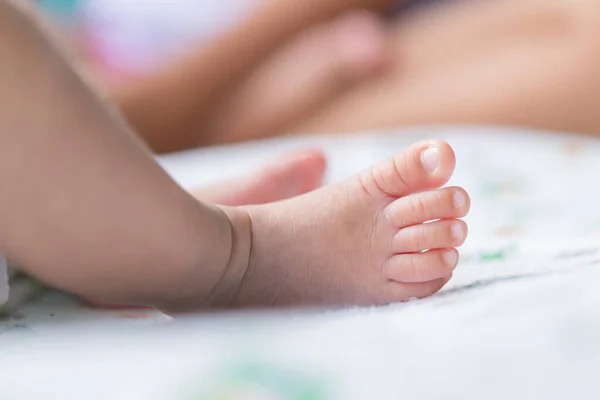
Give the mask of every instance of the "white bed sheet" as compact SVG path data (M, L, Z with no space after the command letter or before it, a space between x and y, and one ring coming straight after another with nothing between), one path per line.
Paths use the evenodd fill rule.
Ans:
M344 139L284 140L186 154L161 160L171 174L185 186L193 186L234 175L304 144L324 146L330 158L329 182L342 179L418 139L442 137L456 148L458 164L452 183L463 186L472 194L471 233L454 280L438 295L426 300L379 308L282 312L272 314L205 317L159 325L171 320L159 313L90 310L57 296L25 308L20 320L1 322L0 399L19 393L23 399L45 394L51 398L123 399L215 399L234 388L241 398L298 399L533 399L598 398L596 378L600 365L600 216L600 186L595 182L600 173L600 142L560 135L475 128L435 128ZM272 397L248 397L257 387ZM313 397L301 397L301 392L314 390ZM239 372L249 367L253 374Z

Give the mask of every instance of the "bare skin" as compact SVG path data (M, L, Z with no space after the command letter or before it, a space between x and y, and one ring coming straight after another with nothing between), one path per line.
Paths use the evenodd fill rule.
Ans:
M0 159L0 186L5 188L3 204L0 211L0 247L7 256L26 268L26 272L53 286L87 297L128 304L171 304L184 293L211 291L231 253L232 231L228 218L214 206L202 205L178 186L154 160L150 152L109 105L101 101L73 70L69 64L26 15L5 1L0 1L0 18L3 34L0 40L0 86L4 89L0 98L0 142L5 152ZM202 272L193 289L188 285L199 267Z
M179 61L159 74L137 81L113 94L112 98L132 125L157 152L167 152L196 147L201 144L217 143L222 139L210 135L221 133L223 128L213 127L217 123L210 117L221 112L222 107L240 86L246 82L269 57L275 54L285 43L311 27L341 15L349 10L364 9L377 11L386 9L394 0L310 0L299 2L292 0L269 1L241 24L217 39L201 52ZM382 65L383 53L369 54L371 46L360 46L362 55L367 61L367 73L373 66ZM364 75L364 61L356 64L356 55L350 55L354 59L344 61L345 67L337 71L345 72L341 76L352 76L355 72L349 74L344 71L356 71ZM302 44L300 39L299 49L292 47L286 56L284 49L278 59L283 60L295 52L314 51ZM281 128L281 120L277 121L276 114L271 114L275 121L266 125L264 135L269 135L272 128ZM311 107L318 106L319 102L310 101L300 108L300 115ZM332 88L326 89L317 99L329 97L329 92L338 90L334 84ZM373 34L377 29L366 27L367 36L375 37L374 43L378 40ZM317 31L317 35L331 37L329 33ZM360 23L358 37L363 30ZM234 128L232 135L238 134ZM251 131L260 131L259 127Z
M435 141L420 143L356 177L283 202L243 207L216 206L196 201L167 175L119 116L86 85L26 15L0 1L0 23L5 33L0 42L0 82L4 95L0 97L0 182L3 189L3 201L0 205L0 247L9 258L24 266L26 272L57 288L106 303L150 305L173 313L209 307L253 307L300 304L383 304L432 295L449 280L458 261L457 247L464 242L468 228L460 219L469 211L469 196L460 188L437 189L448 181L454 169L454 153L446 143Z
M225 206L234 206L264 204L286 199L310 192L322 186L325 169L325 158L322 152L318 150L307 150L288 155L284 158L246 176L225 181L203 188L191 191L192 195L200 200Z
M223 205L240 205L257 204L276 201L302 194L315 189L321 185L325 169L325 160L322 151L311 149L286 155L284 158L246 176L212 185L208 187L193 190L192 194L199 199L206 201ZM51 35L54 43L65 43L65 49L71 53L70 60L76 61L80 66L82 71L88 72L88 78L98 84L104 86L98 74L89 74L90 64L81 46L75 46L71 43L58 31L35 13L31 3L27 0L21 1L11 0L12 4L16 4L31 17L36 17L36 23L43 26L45 35ZM354 63L359 70L370 69L368 60ZM359 58L364 52L352 53L347 59ZM314 65L315 69L324 68L324 64ZM310 40L317 40L316 36ZM304 90L310 90L309 86ZM332 70L329 74L334 75Z
M398 20L396 28L391 34L394 67L386 74L346 93L294 128L293 132L345 132L366 129L438 124L502 125L597 135L600 130L600 117L596 110L600 97L595 89L600 81L598 49L600 34L600 8L597 1L585 0L571 2L538 0L478 1L456 2Z
M295 38L270 57L228 96L219 112L214 114L207 130L198 132L201 145L236 142L278 135L291 129L346 92L383 74L389 66L389 52L386 42L387 34L385 24L375 14L363 12L350 12L335 20L313 27Z
M438 124L501 125L573 132L597 135L600 125L595 108L597 94L593 89L600 78L595 57L599 31L597 3L591 0L571 2L534 0L510 1L475 1L442 3L417 14L409 14L397 20L386 41L382 41L385 54L392 54L389 68L384 73L340 91L330 91L317 102L306 102L310 107L292 107L303 103L302 96L290 97L289 110L299 110L298 114L289 114L285 105L278 118L268 113L261 115L260 110L274 108L261 106L278 104L282 96L279 84L267 85L264 78L278 65L276 56L272 61L272 66L257 70L225 100L222 117L217 112L202 136L210 143L282 134L327 133Z
M459 220L469 212L469 196L460 188L437 189L448 181L455 167L454 153L446 143L433 141L419 143L374 167L342 183L325 187L309 194L265 207L246 207L252 222L252 245L248 265L240 286L228 306L260 306L308 304L354 304L363 305L384 304L429 296L443 287L451 277L458 260L457 247L463 244L467 233L466 224ZM318 234L319 227L328 227Z

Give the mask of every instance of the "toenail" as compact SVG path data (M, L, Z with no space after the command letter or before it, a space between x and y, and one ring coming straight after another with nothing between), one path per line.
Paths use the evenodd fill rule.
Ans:
M467 200L464 194L460 191L456 191L453 197L453 201L455 209L460 210L465 208L466 206Z
M457 241L461 241L462 240L464 236L464 231L463 226L460 222L456 222L452 225L451 230L451 234L453 239Z
M431 146L424 150L422 154L422 162L423 166L428 173L432 174L436 173L439 168L439 152L437 147Z
M443 256L444 261L449 267L453 267L456 265L457 261L457 256L455 252L451 250L447 251L446 251Z

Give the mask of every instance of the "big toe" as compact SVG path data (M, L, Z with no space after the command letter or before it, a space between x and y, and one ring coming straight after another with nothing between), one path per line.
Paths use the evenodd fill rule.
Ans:
M360 175L360 181L365 191L372 195L383 195L395 197L402 197L414 193L434 189L444 185L450 180L455 168L455 153L449 144L443 141L430 141L420 142L397 154L389 159L365 172Z

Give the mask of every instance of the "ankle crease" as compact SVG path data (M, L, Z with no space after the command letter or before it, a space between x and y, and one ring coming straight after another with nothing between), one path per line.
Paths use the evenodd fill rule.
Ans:
M247 210L239 207L218 207L227 219L231 230L230 239L230 253L221 276L206 299L205 304L207 308L228 308L234 303L249 271L253 240L252 218Z

